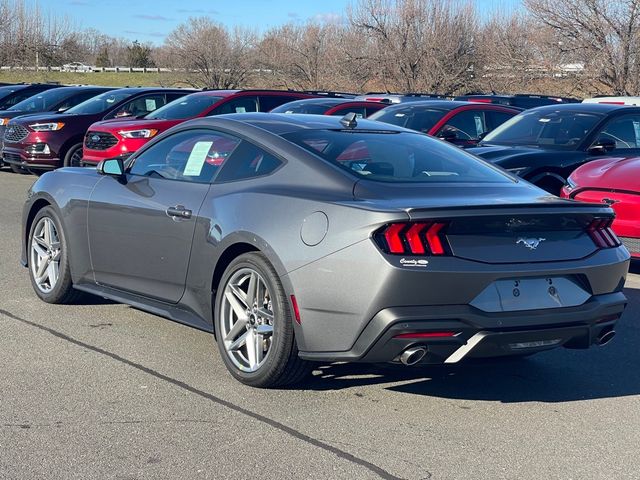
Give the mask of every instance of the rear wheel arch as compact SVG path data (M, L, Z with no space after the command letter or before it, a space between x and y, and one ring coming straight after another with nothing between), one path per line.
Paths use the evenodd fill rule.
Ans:
M249 243L239 242L240 243L235 243L227 247L221 255L216 263L213 274L211 287L212 293L212 311L215 312L215 296L221 279L226 269L233 260L244 253L253 252L261 252L256 246Z

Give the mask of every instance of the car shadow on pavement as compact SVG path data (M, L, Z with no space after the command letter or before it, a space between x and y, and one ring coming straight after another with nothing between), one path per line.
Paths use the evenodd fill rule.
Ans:
M619 335L606 347L593 347L588 350L575 350L559 349L526 358L471 360L455 365L408 367L397 365L335 364L319 366L313 377L297 388L312 390L332 390L375 385L384 385L387 390L398 393L463 400L499 401L505 403L536 402L564 402L636 395L640 394L640 313L640 288L628 288L625 293L634 307L634 312L627 311L617 329Z

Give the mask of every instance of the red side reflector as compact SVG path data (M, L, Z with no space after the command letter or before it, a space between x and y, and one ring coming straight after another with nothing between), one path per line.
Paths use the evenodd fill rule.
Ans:
M301 319L297 301L294 294L290 296L291 300L295 319L297 324L301 325Z
M444 228L445 224L441 223L435 223L427 230L426 237L427 243L433 255L444 255L445 251L441 240L439 236L439 232Z
M403 230L406 225L401 223L397 223L389 226L384 232L384 237L391 253L404 253L404 246L401 238L399 234Z
M456 336L456 332L416 332L414 333L408 333L400 334L393 337L396 338L403 339L424 338L444 338Z

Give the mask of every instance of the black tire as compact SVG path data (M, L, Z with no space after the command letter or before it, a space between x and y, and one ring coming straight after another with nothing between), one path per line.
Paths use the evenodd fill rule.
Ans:
M48 303L57 304L68 304L77 302L83 295L83 293L73 288L69 263L68 250L68 246L65 233L62 227L62 224L55 210L50 206L46 206L39 210L34 219L31 226L28 239L27 251L29 262L29 274L33 288L37 296L42 300ZM49 218L53 223L57 232L60 245L60 251L58 273L58 279L55 285L50 292L45 292L41 290L36 281L34 274L31 255L34 232L36 227L43 218Z
M299 358L294 332L292 312L280 280L274 268L263 254L256 252L252 252L241 255L232 261L223 274L216 294L214 318L217 342L223 362L233 377L242 383L253 387L270 388L292 384L303 379L311 370L309 363ZM273 325L273 332L268 354L265 358L264 363L254 372L244 372L234 364L225 347L222 333L222 310L224 291L229 281L236 272L246 268L253 269L261 276L271 293L274 316Z
M84 144L80 143L72 146L67 152L64 158L63 165L65 167L80 167L83 153L82 149Z
M10 167L13 173L20 174L29 174L30 172L26 169L22 168L21 166L13 164L10 164Z

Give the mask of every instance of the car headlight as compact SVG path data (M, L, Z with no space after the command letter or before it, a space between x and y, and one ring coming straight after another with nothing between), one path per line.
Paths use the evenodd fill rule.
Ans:
M6 126L8 123L10 119L8 118L0 118L0 126Z
M65 124L62 122L49 122L45 123L36 123L28 125L31 129L37 132L52 131L57 131L63 128Z
M123 137L135 139L136 138L150 138L154 136L159 132L155 129L139 129L137 130L125 130L117 132Z

